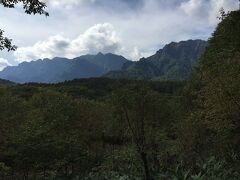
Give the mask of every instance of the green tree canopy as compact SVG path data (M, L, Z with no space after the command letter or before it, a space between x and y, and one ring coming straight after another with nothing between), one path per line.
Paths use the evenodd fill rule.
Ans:
M209 41L209 44L203 56L201 57L198 68L193 77L192 85L194 89L191 94L196 97L197 110L195 109L194 117L191 118L199 121L197 124L202 126L208 134L212 135L214 140L212 144L218 152L220 148L225 149L239 149L239 143L240 141L239 136L240 98L240 74L239 76L240 68L240 20L240 11L235 11L225 15L222 22L218 26L212 37ZM201 142L207 142L205 137Z

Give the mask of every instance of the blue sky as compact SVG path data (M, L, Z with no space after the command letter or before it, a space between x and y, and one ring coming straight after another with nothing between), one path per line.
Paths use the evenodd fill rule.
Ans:
M217 17L221 7L228 11L238 9L238 0L44 0L48 6L47 9L51 16L47 18L39 15L31 16L24 14L20 6L15 9L7 9L0 6L0 28L5 30L7 36L13 39L15 44L19 47L17 51L9 53L4 51L0 53L0 70L8 65L16 65L24 61L28 61L45 58L52 58L58 56L71 58L86 54L95 54L99 52L120 54L132 60L137 60L141 57L148 56L155 53L159 49L169 42L191 39L208 39L218 23Z

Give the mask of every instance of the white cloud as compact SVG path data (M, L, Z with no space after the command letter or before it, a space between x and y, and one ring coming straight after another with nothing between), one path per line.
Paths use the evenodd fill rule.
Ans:
M131 51L131 49L128 51L124 49L122 51L123 55L124 53L125 55L128 59L130 59L134 61L136 61L144 57L148 57L154 53L152 51L151 53L147 52L147 53L140 50L139 49L138 47L134 47Z
M206 16L208 12L210 7L208 1L206 0L189 0L185 2L184 2L180 5L180 9L182 9L187 15L191 16L195 16L200 18L202 16Z
M10 66L12 65L5 59L1 58L0 59L0 71L2 71L5 67Z
M217 16L219 16L219 10L223 7L226 12L234 10L237 10L239 6L238 5L238 1L236 0L211 0L211 4L212 12L210 9L209 22L212 24L217 22L216 19Z
M50 6L50 8L57 8L64 9L62 8L67 9L71 9L79 5L87 5L95 2L97 0L42 0L48 5L46 6Z
M0 56L8 60L14 65L21 61L56 56L73 57L88 53L93 53L97 51L112 50L110 52L121 54L128 58L136 60L140 57L147 54L153 54L164 45L173 41L177 41L191 39L208 39L216 26L218 21L216 17L219 16L218 10L222 7L227 11L238 9L238 0L134 0L43 0L48 2L48 10L51 15L47 18L40 16L29 16L24 14L22 10L15 10L4 8L0 6L0 27L6 31L8 37L12 38L14 43L20 48L15 54L17 59L5 55L0 52ZM94 33L95 29L88 28L93 25L106 22L113 25L115 29L109 31L112 33ZM90 34L98 34L92 37ZM84 32L87 28L89 31ZM104 43L99 42L104 41Z
M136 47L135 46L131 54L129 55L134 59L139 59L143 56L142 55L138 48Z
M237 0L189 0L181 3L179 9L184 11L188 16L196 19L196 21L206 21L207 19L207 23L211 26L212 25L216 25L218 21L217 18L219 15L219 10L222 8L224 8L226 12L227 11L236 10L238 8L238 4Z
M117 32L112 25L108 23L103 23L105 24L98 24L90 28L81 35L71 42L70 49L71 54L73 57L80 54L88 54L86 53L94 54L99 52L106 53L115 53L120 50L121 46L120 44L121 42L120 38Z
M61 57L73 58L85 54L95 54L99 52L106 53L110 53L108 52L114 53L118 52L121 48L120 42L121 42L119 37L117 33L112 25L108 23L102 24L97 24L87 30L82 34L81 34L75 39L71 40L67 38L62 35L50 36L47 40L38 42L35 45L27 47L23 47L19 48L14 54L18 62L28 61L46 58Z
M54 6L57 6L64 5L62 6L67 5L74 5L82 3L89 1L90 0L44 0L46 3Z

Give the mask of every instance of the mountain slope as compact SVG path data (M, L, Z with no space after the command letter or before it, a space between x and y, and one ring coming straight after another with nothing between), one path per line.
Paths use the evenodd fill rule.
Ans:
M136 62L127 62L123 67L121 71L116 71L108 73L105 77L115 78L138 79L150 79L173 80L180 80L187 79L192 71L193 68L197 62L199 58L203 53L207 44L207 41L197 40L189 40L187 41L182 41L177 43L173 42L167 45L162 49L161 49L154 55L147 58L143 58Z
M0 80L0 85L11 85L9 86L16 84L12 82L7 80L1 79Z
M0 78L9 80L20 83L32 82L47 83L54 83L80 78L85 78L102 76L104 74L110 71L119 70L121 69L124 63L128 62L128 60L121 56L116 55L112 54L104 54L100 53L96 55L91 55L81 56L73 59L59 58L47 59L29 62L25 62L18 65L19 66L5 68L0 74Z

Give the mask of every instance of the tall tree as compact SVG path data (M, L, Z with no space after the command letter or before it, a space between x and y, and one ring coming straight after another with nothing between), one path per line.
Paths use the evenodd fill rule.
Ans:
M0 5L4 6L6 8L15 8L15 5L19 3L21 3L25 12L25 13L30 14L43 14L47 16L49 15L48 12L45 11L46 5L45 3L39 0L0 0ZM0 29L0 50L6 49L9 51L17 50L16 49L17 47L16 46L12 44L12 40L4 36L4 31Z
M145 176L144 180L152 180L153 178L151 170L152 163L151 165L149 155L151 152L151 148L154 143L155 145L156 133L158 127L162 125L163 115L161 107L161 99L158 93L151 90L147 87L143 85L143 86L134 85L120 90L115 94L115 98L116 108L121 118L120 118L126 125L133 142L136 148L136 150L140 157L143 165L143 169Z
M230 149L239 152L239 146L240 138L239 140L240 116L240 73L240 32L240 11L238 10L224 15L223 20L218 26L212 37L209 41L209 44L204 54L201 58L199 64L198 69L193 78L193 82L196 86L192 93L195 94L197 104L197 108L192 119L198 119L197 125L202 124L203 129L208 130L208 136L203 136L202 142L207 142L207 138L210 138L213 142L208 145L213 145L215 150L218 152L226 152ZM222 148L222 151L218 150Z

